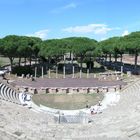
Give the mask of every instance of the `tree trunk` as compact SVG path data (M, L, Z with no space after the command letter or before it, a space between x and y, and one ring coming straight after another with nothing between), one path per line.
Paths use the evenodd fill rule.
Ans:
M50 69L50 57L48 57L48 69Z
M29 59L30 67L31 65L31 57L30 55Z
M13 62L14 58L13 57L9 57L10 63L10 67L11 71L10 69L11 73L13 69Z
M123 55L124 54L120 54L121 57L120 58L121 63L122 63Z
M74 54L72 52L71 60L73 66L73 64Z
M109 60L111 63L111 54L109 54Z
M136 66L134 66L136 70L137 66L138 53L136 49L135 54L135 64L134 65Z
M35 57L35 64L37 64L37 57Z
M70 50L70 61L71 59L71 54L72 52Z
M65 66L66 59L65 54L63 56L64 64Z
M117 62L117 54L115 54L115 62Z
M26 61L27 61L25 56L24 60L24 64L26 67Z
M106 53L105 57L105 61L107 61L107 59L108 55Z
M19 57L19 61L18 65L20 66L21 62L21 57Z

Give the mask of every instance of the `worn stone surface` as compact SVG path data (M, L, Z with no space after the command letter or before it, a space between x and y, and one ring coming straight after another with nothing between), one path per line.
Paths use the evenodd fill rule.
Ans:
M140 80L135 83L122 90L120 94L120 100L118 104L114 106L110 106L105 110L104 110L102 114L94 115L92 117L93 122L86 124L56 124L52 116L48 114L34 109L30 109L20 105L5 101L1 100L0 103L0 132L1 140L58 140L135 140L140 139Z
M136 134L139 138L140 136L140 126L138 129L137 127Z

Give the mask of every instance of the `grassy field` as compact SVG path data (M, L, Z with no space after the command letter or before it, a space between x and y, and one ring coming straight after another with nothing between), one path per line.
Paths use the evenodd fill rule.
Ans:
M103 98L103 94L93 93L95 94L67 94L69 95L63 94L37 94L33 96L33 100L37 105L41 104L45 106L54 108L59 109L68 109L66 110L80 109L85 108L87 104L88 105L91 106L97 104L99 100L102 100Z
M0 56L0 66L2 66L10 64L10 62L8 58Z
M10 61L8 57L5 57L0 55L0 66L2 66L10 64ZM15 58L14 61L14 63L17 63L19 59L17 58ZM22 60L23 62L23 59Z

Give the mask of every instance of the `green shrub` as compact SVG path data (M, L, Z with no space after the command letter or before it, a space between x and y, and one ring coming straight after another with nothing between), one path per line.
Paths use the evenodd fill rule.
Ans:
M17 66L13 68L12 73L14 74L18 74L16 75L21 76L23 74L27 75L28 74L33 74L34 73L32 67L30 66Z

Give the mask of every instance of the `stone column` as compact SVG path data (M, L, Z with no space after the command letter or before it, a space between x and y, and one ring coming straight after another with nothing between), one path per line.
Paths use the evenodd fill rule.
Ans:
M87 69L87 78L89 78L89 69Z
M37 72L37 67L35 67L35 78L36 80Z
M42 78L44 78L44 71L42 66Z
M73 70L72 69L73 74L72 78L76 77L75 76L74 73L75 72L74 69L75 70L73 65Z
M58 78L58 67L56 67L56 78Z
M97 78L97 76L98 75L94 74L94 78Z
M80 68L80 79L82 76L82 70Z
M71 51L71 59L73 65L73 53Z
M65 78L65 65L63 68L63 78Z
M48 75L49 73L49 78L51 78L50 75L51 71L50 73L50 69L49 68L49 72Z
M123 75L123 66L121 66L121 78Z
M23 74L20 76L23 78L26 76Z

